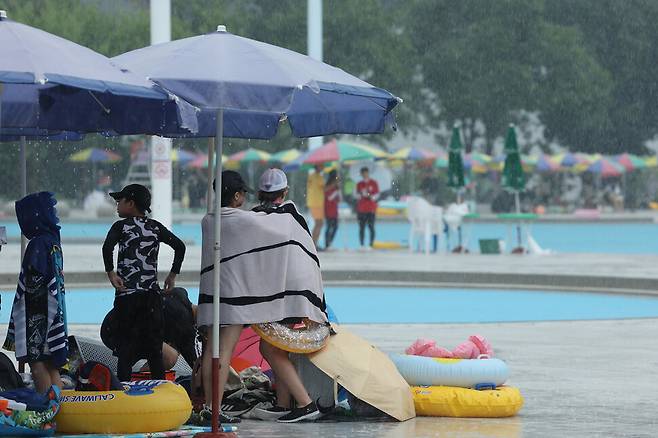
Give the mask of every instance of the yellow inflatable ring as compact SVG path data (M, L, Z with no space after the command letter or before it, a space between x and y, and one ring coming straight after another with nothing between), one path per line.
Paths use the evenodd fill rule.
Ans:
M375 249L399 249L403 247L403 246L400 242L390 241L374 241L372 247Z
M403 211L399 209L394 208L382 207L378 207L376 211L377 216L392 216L402 214Z
M326 344L330 335L330 328L328 325L315 322L307 318L303 318L303 327L291 327L287 325L276 322L256 324L252 325L253 330L264 340L273 345L279 348L289 352L306 354L321 350Z
M185 389L181 386L169 381L141 381L128 383L124 391L78 391L66 390L62 391L62 400L59 412L55 418L58 433L81 434L129 434L141 432L158 432L177 429L189 419L192 409L192 405Z
M523 397L517 388L506 386L501 386L492 390L477 390L459 387L437 386L411 386L417 416L457 417L477 417L486 418L514 416L523 406Z

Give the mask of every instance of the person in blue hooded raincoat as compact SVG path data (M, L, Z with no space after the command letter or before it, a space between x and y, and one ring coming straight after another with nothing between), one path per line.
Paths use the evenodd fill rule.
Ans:
M41 192L28 195L15 203L17 219L23 235L29 240L23 259L4 348L16 352L16 359L29 363L37 391L44 393L53 385L63 387L58 369L67 362L68 349L63 268L63 258L57 214L54 206L57 202L53 194L48 192Z

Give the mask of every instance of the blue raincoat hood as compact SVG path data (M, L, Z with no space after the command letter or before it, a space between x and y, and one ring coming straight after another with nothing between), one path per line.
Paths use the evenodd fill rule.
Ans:
M55 206L57 202L53 193L47 192L39 192L28 195L15 203L15 208L18 222L23 234L30 240L40 236L45 237L49 240L53 240L55 244L60 245L60 232L59 219L56 214Z

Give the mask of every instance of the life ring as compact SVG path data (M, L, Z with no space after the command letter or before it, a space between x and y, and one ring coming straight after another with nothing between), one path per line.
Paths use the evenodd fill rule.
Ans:
M383 207L378 207L376 211L377 216L392 216L399 215L403 213L403 210L397 208Z
M506 363L499 359L494 358L480 359L458 359L438 358L410 355L398 355L390 355L401 375L411 386L448 386L468 388L472 388L479 384L489 384L501 387L509 377L509 371Z
M403 246L400 242L390 241L374 241L372 247L375 249L401 249Z
M304 318L302 324L291 327L287 325L276 322L256 324L251 326L256 333L264 340L273 345L279 348L289 352L306 354L321 350L326 344L330 335L330 327L325 324L318 323L307 318Z
M492 417L512 417L522 408L524 401L519 389L507 386L503 386L488 390L477 390L465 388L442 386L412 386L411 390L417 416L494 418Z
M104 434L128 434L142 432L158 432L177 429L189 419L192 409L192 405L185 389L181 386L168 381L153 380L127 383L124 391L81 391L63 390L60 410L55 418L58 433L83 434L87 433Z

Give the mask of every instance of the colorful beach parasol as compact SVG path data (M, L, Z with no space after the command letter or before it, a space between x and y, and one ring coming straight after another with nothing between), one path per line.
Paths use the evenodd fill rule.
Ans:
M444 151L440 151L433 165L437 168L447 168L449 164L447 155Z
M568 168L572 167L581 162L581 158L580 158L575 154L569 152L565 153L561 153L553 156L553 160L559 164L562 168Z
M342 141L337 141L334 139L325 144L321 147L308 152L299 158L303 164L317 164L336 161L342 162L349 161L356 161L374 159L383 159L389 156L386 152L372 146Z
M615 162L614 161L604 157L600 157L587 167L586 171L602 176L600 178L616 177L620 176L625 173L625 169L622 165Z
M287 149L275 153L270 156L269 163L274 164L282 165L283 164L287 164L291 162L301 156L301 152L298 149L292 148L291 149Z
M558 162L554 160L552 156L545 154L541 154L536 160L534 167L539 172L549 173L550 172L556 172L560 170L560 166Z
M405 147L398 150L389 157L393 160L416 161L422 161L433 160L437 158L437 153L429 151L425 149L417 147Z
M193 152L178 148L172 148L171 153L171 161L183 164L190 162L197 158L197 154Z
M90 147L79 151L69 156L69 161L76 162L108 163L112 163L117 162L122 160L121 156L115 153L105 149L97 148Z
M284 167L284 171L289 171L296 170L305 165L323 164L333 162L343 162L390 158L389 154L373 146L366 145L343 141L337 141L334 139L320 147L309 151L294 160Z
M227 161L230 162L244 163L257 162L266 162L271 158L271 154L265 151L259 149L253 148L248 148L248 149L235 153L229 156Z
M471 152L473 153L466 154L464 158L464 168L474 173L483 174L487 173L490 169L489 170L489 166L492 160L490 156L486 154L479 152Z
M641 158L636 155L627 153L624 153L615 157L615 161L619 164L624 167L627 172L632 171L638 169L647 167L647 161Z
M186 167L199 169L208 167L208 158L207 154L198 153L200 154L195 154L195 158L186 164ZM226 155L222 155L222 163L226 163L228 159Z

